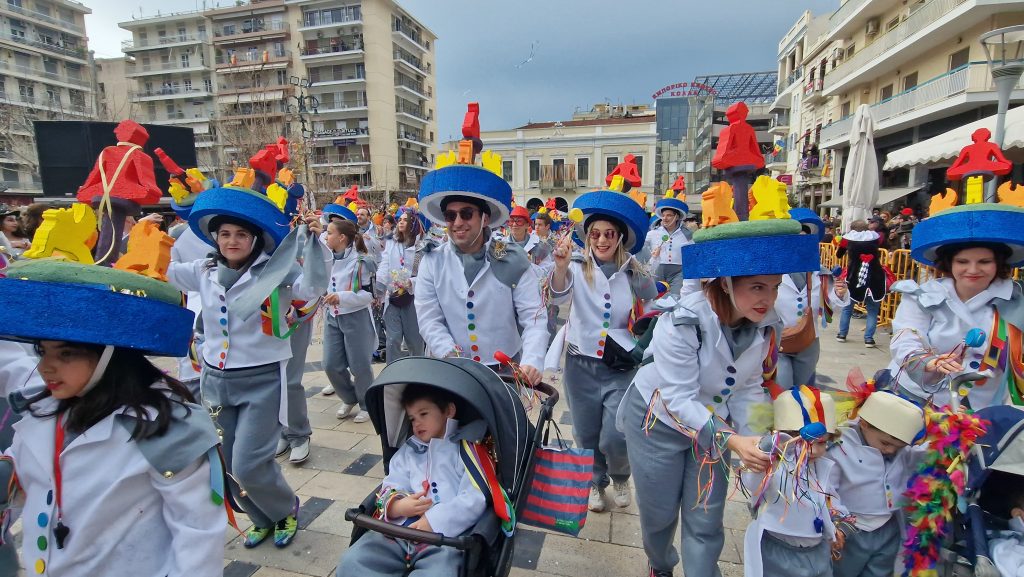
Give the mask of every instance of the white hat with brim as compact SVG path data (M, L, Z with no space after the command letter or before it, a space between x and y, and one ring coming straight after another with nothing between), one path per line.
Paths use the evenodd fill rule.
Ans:
M882 391L876 391L869 396L857 413L859 417L881 431L890 435L908 444L914 443L922 434L924 427L924 414L922 409L913 403L893 393Z

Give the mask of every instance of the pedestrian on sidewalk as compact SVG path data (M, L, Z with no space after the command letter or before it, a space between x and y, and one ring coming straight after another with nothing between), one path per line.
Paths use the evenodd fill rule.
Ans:
M673 542L680 521L683 570L687 577L721 577L717 563L725 541L723 522L731 451L736 453L746 471L765 472L769 459L758 447L761 431L755 431L750 420L753 405L769 402L764 388L777 388L774 379L782 321L774 309L782 274L816 271L820 268L817 237L800 234L800 224L790 219L730 223L694 232L694 244L682 248L685 279L711 279L702 291L685 295L677 306L659 319L641 365L618 410L618 424L626 437L645 550L652 577L670 576L681 558Z
M423 356L425 345L419 330L414 300L415 283L422 254L422 245L424 234L423 224L416 210L408 205L400 209L395 231L392 238L387 241L381 259L381 266L377 273L378 291L386 296L384 307L384 320L387 345L386 358L389 363L406 356ZM402 350L403 341L409 352Z
M843 236L836 254L837 261L849 254L848 265L844 275L852 301L842 311L837 337L837 341L845 343L856 303L863 304L867 312L866 328L864 338L864 345L869 348L874 348L876 344L874 339L881 302L885 298L887 279L882 264L879 249L882 239L877 232L869 230L867 222L863 220L857 220L851 223L851 229Z
M642 310L643 303L658 297L654 279L632 256L641 249L648 216L634 200L617 192L598 191L582 195L573 205L583 212L584 220L576 226L575 238L582 238L583 254L572 255L573 236L566 236L554 250L554 267L549 279L550 300L569 307L569 320L556 336L546 358L546 369L559 368L564 355L564 383L573 422L573 433L577 446L595 451L589 510L603 513L608 507L607 486L613 485L612 503L621 508L631 504L629 461L624 434L615 427L615 416L622 398L639 366L630 355L637 343L628 327L634 310Z

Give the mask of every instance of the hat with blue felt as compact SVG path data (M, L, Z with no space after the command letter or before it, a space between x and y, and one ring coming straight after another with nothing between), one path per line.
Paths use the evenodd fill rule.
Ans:
M418 198L420 209L432 222L442 226L446 225L444 211L448 202L462 200L475 204L485 213L490 215L490 227L495 228L504 224L510 215L512 199L512 190L508 182L490 170L472 164L454 164L428 172L422 179Z
M217 217L227 217L246 222L262 232L265 252L271 253L290 231L290 219L277 204L266 195L251 189L228 185L206 191L198 196L189 215L189 224L195 234L212 246L216 247L216 228L219 223Z
M811 234L817 236L819 243L823 240L825 232L825 227L824 223L818 214L811 210L806 208L798 208L789 209L789 214L791 218L810 228Z
M684 202L675 197L675 192L672 190L668 190L662 199L658 200L655 206L655 214L660 217L664 209L670 209L679 213L680 218L685 217L689 211L688 205Z
M627 195L609 190L603 190L583 194L573 203L573 210L580 209L583 218L575 225L574 240L579 246L585 246L583 241L590 225L597 220L608 219L617 224L623 239L623 247L632 254L639 252L643 246L648 224L647 214L639 204Z
M682 247L682 278L693 279L777 274L817 271L820 267L819 244L817 236L802 234L801 222L789 218L734 222L698 230L693 234L692 243Z
M976 203L949 208L920 222L914 227L911 242L911 258L928 266L933 266L943 247L979 245L1005 245L1009 251L1008 264L1012 267L1024 265L1024 208L1005 204L985 203Z
M341 204L333 203L324 205L322 209L322 214L328 218L335 217L355 222L357 219L355 213L347 207Z

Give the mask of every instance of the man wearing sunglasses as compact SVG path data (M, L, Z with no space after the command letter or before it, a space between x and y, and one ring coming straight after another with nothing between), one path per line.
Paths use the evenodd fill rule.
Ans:
M453 165L430 172L421 183L420 204L423 213L433 222L446 225L450 242L438 246L432 242L425 247L416 282L415 303L420 330L430 354L437 357L463 356L499 370L494 354L500 351L511 358L519 358L524 374L533 383L539 382L548 340L547 315L541 301L539 268L532 266L526 253L518 244L492 236L491 229L508 221L512 190L505 181L493 173L472 165Z

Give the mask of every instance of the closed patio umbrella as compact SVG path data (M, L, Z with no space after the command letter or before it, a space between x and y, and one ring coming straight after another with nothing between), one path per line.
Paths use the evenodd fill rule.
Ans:
M868 105L862 103L855 112L850 136L851 146L849 157L846 164L844 178L843 211L843 231L849 231L851 223L856 220L868 219L877 200L879 192L879 175L877 159L873 138L874 122Z

